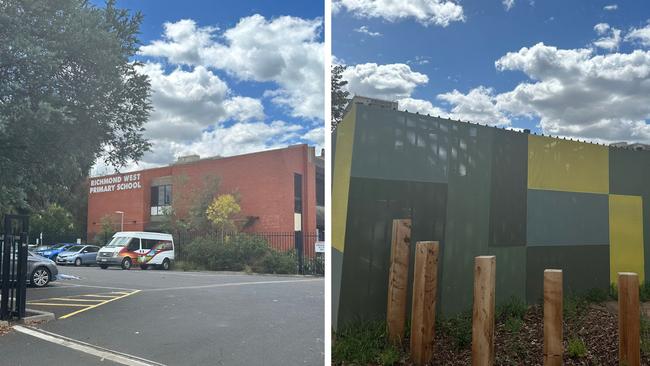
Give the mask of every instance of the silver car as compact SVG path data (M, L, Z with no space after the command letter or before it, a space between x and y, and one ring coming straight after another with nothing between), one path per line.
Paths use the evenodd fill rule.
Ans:
M94 245L76 245L67 248L62 252L57 255L55 262L60 265L73 264L76 266L96 264L96 260L97 254L100 248Z
M31 285L37 287L43 287L48 285L52 281L56 281L58 274L58 269L56 264L52 260L35 254L28 250L27 267L27 282Z

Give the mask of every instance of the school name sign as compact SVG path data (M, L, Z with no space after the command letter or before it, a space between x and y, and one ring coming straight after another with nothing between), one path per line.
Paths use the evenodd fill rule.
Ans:
M128 174L92 179L90 181L90 194L118 191L141 189L140 173L135 173L133 174Z

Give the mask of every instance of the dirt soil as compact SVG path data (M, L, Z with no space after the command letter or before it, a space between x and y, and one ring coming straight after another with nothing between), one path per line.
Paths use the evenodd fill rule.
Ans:
M572 321L564 324L564 365L618 365L618 328L616 314L612 313L607 307L598 305L591 305L583 314ZM495 331L495 365L543 365L543 314L541 306L535 306L530 308L524 318L523 325L519 331L515 333L508 332L503 323L497 323ZM471 365L471 353L469 349L458 351L454 350L453 341L440 332L436 332L436 348L434 365ZM580 358L572 358L567 355L567 349L569 338L581 338L588 349L586 355ZM650 365L650 357L642 354L642 365ZM410 361L406 358L402 364L411 365Z

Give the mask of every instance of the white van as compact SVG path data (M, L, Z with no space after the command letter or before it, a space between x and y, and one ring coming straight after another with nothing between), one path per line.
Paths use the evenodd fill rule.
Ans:
M148 232L118 232L113 237L110 243L99 249L96 260L101 269L105 269L109 266L120 266L124 269L128 270L134 265L139 265L143 270L150 266L155 266L167 270L170 268L174 260L174 245L172 235L168 234Z

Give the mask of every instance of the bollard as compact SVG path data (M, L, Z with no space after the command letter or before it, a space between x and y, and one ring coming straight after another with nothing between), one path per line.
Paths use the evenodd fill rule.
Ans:
M396 345L401 344L405 330L408 277L411 228L411 219L397 219L393 221L388 291L387 316L388 337L390 342Z
M494 350L495 305L496 256L479 256L475 258L472 327L472 365L477 366L490 366L494 364L495 355Z
M563 274L562 270L550 269L544 270L544 301L543 306L544 318L543 353L545 366L561 366L563 363Z
M415 266L413 284L413 289L410 344L411 358L415 365L424 365L430 363L433 357L435 326L435 311L437 295L437 269L439 250L439 243L432 241L426 241L416 243L415 258Z
M637 273L623 272L618 272L618 300L619 314L618 319L619 341L619 361L621 365L634 366L640 365L640 315L639 292L639 281Z

